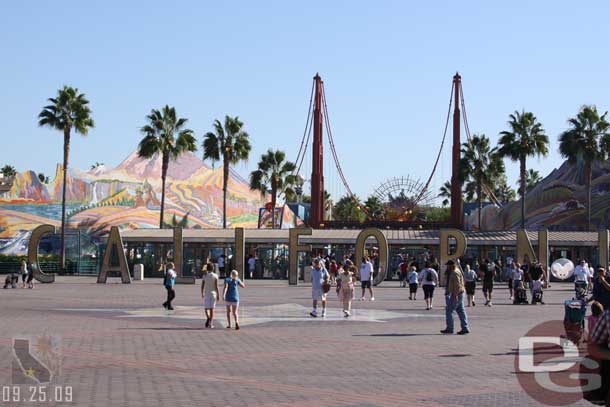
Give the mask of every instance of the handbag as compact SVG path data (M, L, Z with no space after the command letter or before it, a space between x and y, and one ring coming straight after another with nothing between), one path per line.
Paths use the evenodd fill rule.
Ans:
M325 281L322 285L322 289L324 293L328 293L329 292L331 288L331 284L327 281Z

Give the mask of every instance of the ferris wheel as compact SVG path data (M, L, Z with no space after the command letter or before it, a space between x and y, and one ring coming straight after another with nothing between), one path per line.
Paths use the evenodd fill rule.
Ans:
M391 207L402 208L412 208L416 206L430 206L435 198L434 193L429 189L424 192L425 184L418 179L411 178L410 176L401 176L387 179L377 186L373 193L381 202Z

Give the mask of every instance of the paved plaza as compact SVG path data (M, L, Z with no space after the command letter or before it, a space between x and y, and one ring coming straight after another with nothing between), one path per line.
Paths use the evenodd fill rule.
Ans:
M199 285L177 285L176 310L170 315L163 310L164 290L159 279L123 285L111 280L108 285L96 284L94 278L60 277L54 284L38 284L34 290L12 289L0 291L1 316L0 335L0 383L10 387L17 380L26 396L28 382L15 363L14 344L16 339L28 339L33 351L50 353L54 386L71 386L75 406L277 406L294 407L327 406L540 406L522 390L516 378L514 356L519 337L540 322L563 318L563 300L571 296L571 284L556 284L544 294L547 305L511 305L504 284L497 290L493 308L485 307L479 290L477 307L468 309L473 332L466 336L443 336L438 331L444 327L444 311L439 294L433 310L426 312L421 291L417 301L408 301L408 289L398 288L398 283L386 282L375 291L376 302L354 302L354 316L348 320L344 319L332 289L328 318L310 318L310 287L289 287L286 282L266 281L246 282L246 288L241 290L241 331L225 329L224 305L218 308L216 329L203 329ZM47 402L0 403L4 405L69 405Z

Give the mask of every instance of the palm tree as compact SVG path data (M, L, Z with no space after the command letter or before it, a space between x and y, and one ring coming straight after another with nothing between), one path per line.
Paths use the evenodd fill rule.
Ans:
M451 198L451 183L450 181L446 181L441 187L439 190L439 194L437 195L439 198L443 198L442 202L442 206L444 207L448 205L449 205Z
M507 179L505 175L501 175L495 182L494 194L500 203L507 203L515 200L516 194L514 190L508 185Z
M84 136L88 134L89 129L94 128L94 122L91 116L92 114L89 104L89 100L76 88L65 86L62 89L58 90L57 97L47 99L52 104L46 105L38 116L38 122L39 126L46 126L59 131L63 132L64 139L63 150L63 165L62 170L63 174L62 197L61 240L60 243L60 267L65 270L65 230L66 208L66 194L68 166L71 134L72 130Z
M521 228L525 229L525 205L526 183L526 162L528 157L537 156L547 156L549 141L541 124L532 112L520 112L516 111L510 115L508 123L510 130L500 132L501 137L499 141L499 154L502 158L507 157L514 161L519 161L520 165L520 184L521 206Z
M219 120L214 120L214 132L209 132L205 134L203 143L204 153L204 159L209 159L213 162L222 160L223 164L223 228L226 228L226 210L227 190L229 178L229 169L231 164L235 165L240 161L248 159L251 150L251 146L248 133L243 130L243 124L237 116L233 118L227 115L225 118L224 128Z
M539 172L537 170L529 169L526 173L526 193L528 193L543 179ZM517 183L518 187L520 183L520 181L519 180ZM519 194L521 194L521 191L519 191Z
M263 198L269 191L271 195L272 217L272 224L275 229L275 212L277 197L282 194L290 196L294 194L293 187L296 181L296 176L292 173L297 169L294 163L285 160L286 157L284 152L279 150L274 151L269 149L266 154L263 154L258 164L258 169L250 173L250 190L260 191Z
M383 204L377 196L371 195L367 199L364 203L364 205L372 218L376 220L382 219L384 215L384 209Z
M559 140L560 144L559 149L562 157L567 158L569 162L574 164L578 163L584 165L584 179L587 190L587 216L588 230L591 230L591 192L592 166L595 161L605 161L610 151L610 135L609 131L610 123L606 120L607 112L600 116L595 105L584 105L576 117L567 120L571 128L565 131L560 135Z
M485 196L489 197L489 192L490 188L504 173L504 165L498 154L497 148L491 148L489 140L483 133L482 135L473 135L471 142L463 143L461 151L462 157L460 163L460 172L459 176L461 183L470 181L474 187L476 194L476 198L478 205L478 225L480 231L481 225L482 201ZM465 187L468 191L468 186Z
M13 166L9 165L4 165L0 170L4 177L9 178L10 178L14 177L17 173L16 169Z
M345 195L335 204L333 209L334 213L334 219L341 221L363 221L365 217L365 213L360 209L362 204L360 202L359 198L354 196Z
M140 130L144 137L139 143L138 156L145 158L152 158L157 155L161 155L162 163L161 173L162 189L159 228L163 230L164 222L165 188L166 182L166 178L170 160L175 160L182 154L186 152L193 152L197 150L196 140L192 130L184 127L189 119L177 117L175 108L166 105L160 110L152 109L150 114L146 118L148 122Z

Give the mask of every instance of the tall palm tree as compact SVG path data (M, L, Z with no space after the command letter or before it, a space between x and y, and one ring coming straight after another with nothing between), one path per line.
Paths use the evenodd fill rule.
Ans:
M227 192L230 164L234 165L241 161L247 160L251 150L251 146L248 133L243 130L243 124L237 116L233 118L227 115L225 117L224 128L219 120L214 120L214 132L209 132L205 134L203 143L204 153L204 159L209 159L213 162L222 160L223 164L223 228L226 228L226 208Z
M520 165L520 184L521 206L521 228L525 229L525 205L526 183L526 162L528 157L537 156L547 156L549 141L541 124L532 112L520 112L516 111L509 115L508 125L510 130L500 132L499 148L498 152L502 158L507 157L513 161L519 161Z
M470 142L463 143L461 151L462 157L460 163L460 180L462 183L470 181L474 185L476 193L476 198L478 205L478 225L480 231L481 229L481 224L482 202L485 196L489 196L488 192L492 186L504 173L504 165L498 154L497 148L491 148L489 140L484 134L473 136Z
M163 230L164 222L165 192L166 178L170 160L175 160L182 154L186 152L193 152L197 150L197 146L193 130L184 127L189 119L177 117L175 108L166 105L160 110L152 109L150 114L146 116L147 124L143 126L140 130L144 137L139 143L138 156L145 158L152 158L157 155L161 155L162 165L161 171L162 189L159 228Z
M560 144L559 149L562 156L572 163L579 163L584 165L584 179L587 189L587 216L588 230L591 230L591 192L592 166L595 161L605 161L610 151L610 135L609 131L610 125L606 118L608 111L600 116L595 105L584 105L576 117L567 120L571 128L565 131L560 135L559 140Z
M88 134L89 129L95 126L88 100L85 95L76 88L65 86L58 91L56 97L47 99L51 104L44 106L38 117L38 123L40 127L45 126L63 132L64 139L63 150L63 165L62 170L63 174L62 197L61 238L60 241L60 266L62 270L65 269L65 231L66 209L66 189L70 146L70 142L72 130L84 136Z
M277 197L282 194L290 196L294 194L293 188L296 181L296 177L293 173L297 166L292 162L284 160L286 157L284 152L279 150L274 151L270 149L266 153L262 155L258 165L258 169L250 173L250 186L251 190L259 191L263 197L269 192L271 193L272 219L273 228L275 228L275 212Z

